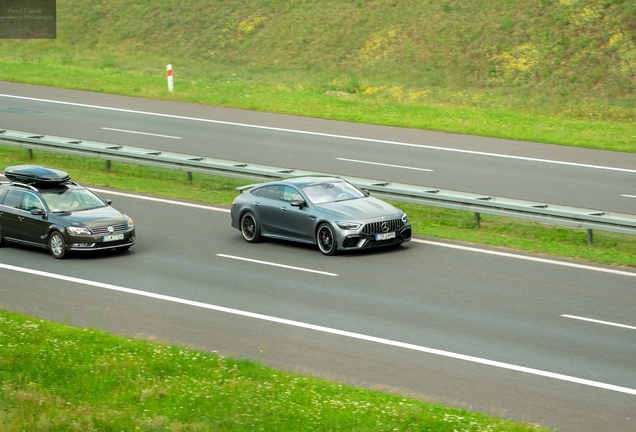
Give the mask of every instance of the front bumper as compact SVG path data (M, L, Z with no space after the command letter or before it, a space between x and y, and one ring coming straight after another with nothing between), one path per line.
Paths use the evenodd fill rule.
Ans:
M135 243L136 239L135 229L133 228L132 230L118 233L116 234L123 234L123 238L114 240L108 240L108 236L102 235L71 235L65 232L66 249L70 251L79 251L104 250L131 246Z
M344 231L341 233L342 237L338 243L340 250L356 250L402 244L411 240L411 225L406 225L396 232L396 234L394 238L383 240L376 240L375 234L366 234L358 232L352 233Z

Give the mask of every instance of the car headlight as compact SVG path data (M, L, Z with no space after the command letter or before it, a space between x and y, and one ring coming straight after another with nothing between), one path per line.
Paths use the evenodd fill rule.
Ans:
M401 218L402 222L406 224L407 222L408 224L408 217L406 213L404 213Z
M341 229L348 230L354 230L358 229L361 225L360 223L350 222L336 222L336 223Z
M89 229L84 227L67 227L67 231L72 235L91 235L91 233Z
M133 219L127 216L126 215L127 219L127 225L128 229L132 229L134 226L134 224Z

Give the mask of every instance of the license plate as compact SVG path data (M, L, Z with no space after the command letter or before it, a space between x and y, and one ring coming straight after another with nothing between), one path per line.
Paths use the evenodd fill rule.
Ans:
M389 233L384 233L376 234L375 236L375 240L377 241L391 239L396 237L396 233L394 232L387 232Z
M124 234L114 234L112 235L103 236L101 241L105 242L121 240L125 239L124 238Z

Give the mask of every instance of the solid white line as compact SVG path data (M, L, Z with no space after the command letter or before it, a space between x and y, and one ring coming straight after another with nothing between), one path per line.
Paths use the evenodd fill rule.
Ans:
M625 194L621 195L622 197L635 198L636 198L636 196L634 195L630 195Z
M260 264L278 267L295 270L307 272L320 274L330 276L338 276L338 274L321 271L314 270L305 268L286 265L269 262L246 258L234 256L223 254L217 254L217 256L232 259L250 262Z
M357 160L342 158L336 158L336 160L337 160L367 164L383 166L390 167L405 169L415 170L426 171L432 172L434 170L430 169L426 169L422 168L411 167L396 165L382 163L366 161Z
M621 324L604 321L593 319L582 317L570 315L564 315L566 314L560 316L567 318L568 318L585 321L601 324L607 325L636 330L636 326L632 326Z
M180 137L164 135L149 133L134 131L117 129L113 128L102 127L101 129L106 130L136 134L153 136L166 138L177 139L182 139L182 137Z
M411 242L468 251L511 258L548 264L614 274L632 277L636 277L636 272L623 271L611 268L607 268L543 258L523 255L507 252L497 251L440 242L413 238ZM93 188L89 188L98 193L117 195L170 204L203 209L207 210L224 212L229 213L231 210L196 204L180 202L171 200L144 196Z
M504 257L543 263L548 264L574 268L594 271L632 277L636 277L636 272L631 272L614 269L574 263L556 260L523 255L506 252L482 249L478 248L445 243L433 241L417 239L412 239L413 242L426 244L443 247L468 251Z
M485 156L554 164L596 169L616 171L623 172L636 173L636 170L602 166L559 161L525 157L474 151L442 147L373 139L322 133L247 124L207 119L140 111L109 107L59 101L3 94L0 94L0 97L3 97L26 100L97 109L153 116L211 123L267 130L309 135L368 142L380 143L384 144L453 152Z
M150 201L183 206L188 207L221 212L230 213L229 209L214 207L198 204L181 202L172 200L138 195L101 189L97 188L90 187L89 190L105 195L109 194Z
M636 272L625 271L612 268L607 268L550 259L491 250L427 240L413 238L412 242L473 252L498 256L517 259L567 267L613 274L632 277L636 277ZM198 204L188 203L158 198L100 189L90 187L91 190L105 195L110 194L169 204L202 209L206 210L230 213L229 209L220 208Z
M0 268L49 278L111 290L206 309L301 328L354 339L426 353L488 366L564 381L621 393L636 395L636 389L629 388L537 369L451 352L357 333L270 316L180 298L148 292L92 281L9 265L0 264Z

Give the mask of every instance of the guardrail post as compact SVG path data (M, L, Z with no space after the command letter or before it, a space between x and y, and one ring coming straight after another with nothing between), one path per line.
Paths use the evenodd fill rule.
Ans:
M110 160L106 160L106 169L107 173L110 173L111 171L111 162Z
M33 158L33 151L32 149L28 149L28 156L29 160L32 160Z
M588 229L587 232L587 243L588 245L592 245L593 243L593 231L592 229Z
M475 213L475 228L480 228L480 213Z
M188 180L190 185L192 185L193 181L193 176L192 172L188 172L187 175L188 173Z

